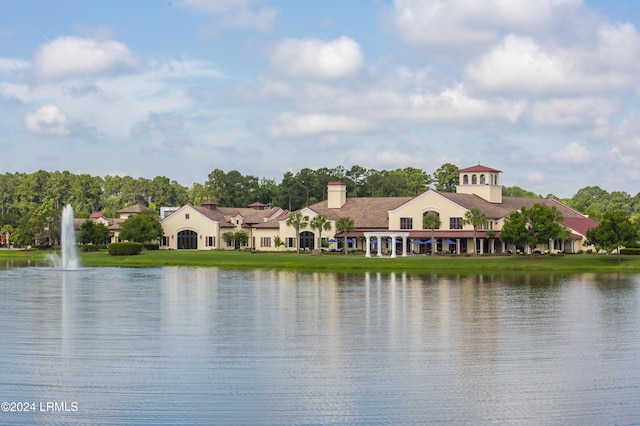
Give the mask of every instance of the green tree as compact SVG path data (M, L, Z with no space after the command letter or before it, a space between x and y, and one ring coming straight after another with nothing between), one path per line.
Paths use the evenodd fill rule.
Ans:
M559 222L563 219L560 213L555 207L551 207L540 204L534 204L526 213L528 225L527 231L528 237L528 244L531 250L530 255L537 244L546 244L549 249L549 241L558 238L561 234L562 228Z
M431 256L435 255L436 250L435 233L435 229L439 229L441 225L441 221L440 217L437 213L430 211L423 216L423 229L431 229Z
M240 247L244 246L248 246L247 245L249 239L249 236L247 232L242 230L241 231L237 231L235 234L235 240Z
M477 229L485 225L487 221L486 215L477 207L474 207L464 213L463 224L468 224L473 226L473 238L474 242L473 253L475 256L477 252Z
M527 241L527 221L525 215L522 210L516 210L509 213L505 218L503 226L501 230L500 239L503 242L517 246L524 246Z
M282 238L278 235L274 237L274 243L275 247L279 250L280 247L285 245L285 242L281 239Z
M549 244L549 241L555 239L564 237L561 225L558 223L562 218L560 214L555 207L549 207L542 204L536 204L529 209L523 207L519 210L511 212L505 219L500 238L502 241L518 245L526 244L529 248L529 254L533 256L533 249L539 244Z
M534 193L535 192L528 191L517 186L513 186L509 187L503 186L502 191L503 196L511 197L530 198L543 198L539 195Z
M290 214L286 221L286 226L291 226L295 228L296 238L296 251L299 252L300 233L300 229L305 228L308 224L308 216L303 216L301 212L297 211Z
M620 247L635 243L638 239L638 226L632 222L622 210L606 212L598 226L591 228L587 231L587 236L589 243L594 245L599 249L603 249L609 253L616 249L617 253L617 260L620 261Z
M73 198L71 203L77 216L83 214L88 217L91 212L98 210L102 194L103 180L99 177L94 177L87 174L81 174L75 176L71 183L70 193Z
M435 182L435 189L439 191L446 192L456 192L456 187L459 183L459 178L458 167L451 163L443 163L433 174L433 179Z
M2 240L4 236L5 244L7 249L10 248L10 239L11 235L14 231L14 230L13 226L9 224L4 224L0 229L0 240Z
M79 239L82 244L94 244L96 245L105 243L109 236L109 230L105 225L101 223L97 223L92 220L86 220L80 227L79 235Z
M143 243L161 239L163 235L163 229L158 219L153 212L152 214L139 213L132 216L123 222L120 233L119 238L125 240Z
M353 165L346 173L346 177L353 183L353 187L352 191L354 197L357 197L362 187L362 185L366 178L368 174L368 170L361 166L357 165Z
M348 253L347 246L348 233L355 229L355 223L352 218L347 216L342 216L344 217L340 217L336 223L336 231L339 233L344 233L344 242L343 246L345 255Z
M222 234L222 239L227 245L228 246L234 246L235 248L235 234L232 232L226 232Z
M332 227L331 223L325 215L320 214L311 219L310 224L311 228L318 231L318 252L321 252L322 232L323 230L330 231Z
M608 192L604 190L597 186L589 186L581 189L577 191L575 195L570 199L569 205L574 208L581 212L586 213L589 208L596 203L601 202L608 196Z
M493 242L496 236L496 232L493 230L490 229L485 232L485 236L486 236L489 242L489 253L492 254L493 254Z

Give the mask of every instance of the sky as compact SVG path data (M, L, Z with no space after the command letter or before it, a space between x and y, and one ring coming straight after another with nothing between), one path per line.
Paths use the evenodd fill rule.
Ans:
M205 182L215 168L280 181L284 172L312 168L358 165L379 170L416 167L431 173L446 162L462 168L480 164L502 170L501 184L568 198L587 185L636 195L640 190L640 2L624 0L307 0L94 0L4 0L0 17L0 172L66 171L97 176L167 177L186 186Z

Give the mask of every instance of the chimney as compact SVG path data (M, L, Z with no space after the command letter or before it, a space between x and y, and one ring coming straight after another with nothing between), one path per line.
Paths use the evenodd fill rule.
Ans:
M346 184L342 182L328 182L328 202L327 207L330 208L335 209L343 207L346 202Z

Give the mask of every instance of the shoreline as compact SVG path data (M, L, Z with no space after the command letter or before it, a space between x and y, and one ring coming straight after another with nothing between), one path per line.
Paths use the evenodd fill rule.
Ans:
M309 271L342 272L404 272L427 273L439 272L454 273L484 273L551 272L580 273L613 272L640 273L640 256L622 256L619 263L615 255L577 254L573 255L497 256L482 255L474 256L435 256L413 255L393 258L385 257L366 257L362 254L327 254L284 252L193 251L159 250L161 251L144 251L141 255L129 256L110 256L106 251L90 252L78 252L79 264L86 267L163 267L167 266L216 267L231 269L275 269ZM59 251L43 251L11 249L0 250L0 261L15 263L29 262L44 263L51 254L59 254Z

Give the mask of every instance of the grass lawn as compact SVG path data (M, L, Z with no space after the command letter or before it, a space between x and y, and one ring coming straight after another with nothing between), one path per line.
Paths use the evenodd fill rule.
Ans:
M514 272L560 271L567 272L640 272L640 256L623 256L618 263L615 256L593 255L537 256L473 256L466 257L448 256L412 256L392 258L365 257L361 254L346 255L337 253L312 254L306 253L273 253L226 251L187 251L161 250L159 251L147 251L135 256L109 256L106 251L79 254L81 266L89 267L108 266L135 267L180 266L197 266L231 268L256 268L325 271L415 272L419 273ZM44 263L49 252L8 250L0 250L0 261L6 261Z

